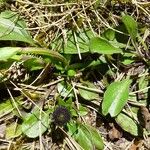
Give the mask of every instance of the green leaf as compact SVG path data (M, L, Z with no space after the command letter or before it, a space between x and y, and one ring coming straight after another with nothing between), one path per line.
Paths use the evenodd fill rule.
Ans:
M113 41L115 38L115 31L111 29L107 29L103 34L104 37L108 40Z
M80 104L79 107L78 113L80 116L84 116L88 114L88 109Z
M70 69L67 71L67 75L70 77L74 77L76 73L76 71L72 69Z
M77 125L72 123L71 125L71 122L68 126L69 130L69 132L73 137L79 144L84 150L95 150L95 149L99 150L103 150L104 146L102 139L99 133L95 128L88 125L79 124L77 127Z
M98 37L93 37L95 38L91 38L90 43L90 49L91 53L107 54L121 53L123 51L119 48L115 47L109 43L110 42L105 39Z
M130 117L127 115L123 113L121 113L115 118L117 119L115 119L118 125L125 131L135 136L139 136L141 133L142 132L140 127L135 120Z
M137 23L134 19L134 18L128 15L124 15L122 18L122 20L126 28L132 39L135 39L137 36L138 31L138 27Z
M52 62L56 64L60 62L61 62L65 65L67 66L68 64L67 59L66 61L65 57L58 53L58 52L43 48L33 47L28 47L24 48L20 48L20 49L19 53L22 54L26 54L41 55L42 57L46 57L49 58Z
M147 93L148 95L148 90L150 89L146 88L149 86L149 80L146 76L146 75L144 75L140 77L138 82L139 82L138 86L140 91L141 89L143 93ZM147 71L145 71L145 74L146 74ZM144 89L146 90L143 90Z
M76 116L76 117L80 116L84 116L88 114L88 109L80 104L79 105L79 109L71 108L70 111L72 115L72 116Z
M114 82L110 84L104 94L104 98L102 104L102 111L103 115L107 115L108 113L113 117L114 117L119 114L125 105L128 99L129 95L129 88L131 81L132 80L126 79L125 80Z
M136 56L132 53L124 53L123 57L121 61L124 65L128 65L134 62L135 61L134 57Z
M58 86L58 91L62 97L67 97L65 96L69 97L72 97L73 95L71 91L70 91L72 87L72 86L64 82L60 83L58 83L57 88Z
M100 67L98 66L102 64L102 61L100 60L86 60L84 61L83 61L79 63L75 63L70 65L69 67L75 70L76 69L78 69L82 71L88 68L95 69L96 67Z
M146 76L146 72L148 71L145 71L145 75L141 76L138 81L138 89L142 91L142 97L140 98L138 98L138 103L140 99L141 100L142 100L143 103L145 99L147 104L147 100L149 96L149 89L146 87L149 87L149 80ZM144 89L146 90L143 90Z
M41 135L48 129L50 122L49 113L48 113L41 111L37 108L35 108L32 112L32 113L27 115L27 116L24 117L24 120L22 126L22 132L26 135L31 138L35 138Z
M86 127L81 125L81 126L78 127L78 135L77 133L74 137L75 139L84 150L94 150L94 146L91 140L91 136L90 133Z
M14 47L2 47L4 48L0 48L0 61L5 61L10 58L18 52L20 48Z
M78 88L78 89L80 96L86 100L90 100L99 99L99 94L94 92L95 91L90 91L87 89L87 90L82 88ZM87 81L85 83L84 81L84 86L88 87L86 88L96 89L98 88L92 83Z
M6 132L6 138L8 139L18 137L20 134L21 136L22 131L21 130L21 125L16 123L14 123L10 124L8 127L7 125Z
M93 144L95 145L95 149L99 150L103 150L104 148L104 146L102 138L98 131L99 130L95 130L97 129L91 126L87 125L86 126L89 131L90 131Z
M13 111L14 107L10 100L6 100L8 101L1 102L0 105L0 118L4 115L5 115Z
M9 40L20 41L29 43L33 45L35 45L33 40L32 39L29 33L25 30L26 26L24 21L19 18L19 15L13 12L9 11L5 11L0 14L0 40Z
M102 61L100 60L93 60L92 62L88 64L85 68L89 68L93 69L102 64Z
M67 109L71 111L72 107L72 97L69 97L65 102L64 99L60 98L56 99L58 100L58 104L59 106L63 106L67 108Z
M67 60L60 54L58 52L47 49L35 47L28 47L24 48L20 47L3 47L5 48L0 48L1 55L0 56L0 60L6 60L13 56L17 53L18 55L21 54L19 55L24 54L31 54L31 58L33 54L33 58L35 58L35 55L40 55L44 58L40 58L43 59L46 57L50 59L52 62L57 64L57 63L61 62L65 65L67 66L68 64ZM38 57L37 59L39 59Z
M79 124L78 126L78 124L71 121L67 124L68 129L68 133L72 136L72 135L77 134Z
M45 65L42 59L38 58L30 58L24 62L24 66L29 70L32 71L42 69Z
M89 39L93 37L94 36L91 30L81 30L81 32L74 32L72 31L71 33L71 31L67 33L67 39L66 43L62 46L60 47L62 47L60 51L61 53L70 54L78 54L78 47L81 54L82 53L89 52ZM64 43L64 41L61 42Z

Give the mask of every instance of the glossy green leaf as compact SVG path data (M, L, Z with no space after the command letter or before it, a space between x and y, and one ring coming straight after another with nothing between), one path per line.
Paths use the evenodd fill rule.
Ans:
M121 53L123 51L119 48L115 47L109 43L110 42L105 39L98 37L93 37L95 38L91 38L90 41L90 52L92 53L107 54Z
M104 98L102 104L102 111L103 115L107 115L108 113L113 117L114 117L119 114L125 105L128 99L129 95L129 88L131 81L132 80L126 79L125 80L114 82L110 84L104 94Z
M94 127L87 125L79 124L77 127L76 124L71 123L73 124L68 125L69 131L69 132L78 143L84 150L95 150L95 149L99 150L103 150L104 146L103 141L99 133Z
M2 47L4 48L0 48L0 61L5 61L10 58L18 52L20 48L14 47Z
M26 26L24 21L20 19L19 15L13 12L9 11L5 11L0 14L0 40L9 40L20 41L29 43L33 45L35 45L34 42L31 37L29 33L25 30Z
M24 120L22 124L22 132L27 136L31 138L35 138L41 135L48 129L50 122L50 120L49 113L48 113L41 111L37 108L35 108L32 112L32 113L27 115L27 116L24 117Z
M99 94L94 92L95 91L90 91L85 89L79 88L78 89L80 96L86 100L90 100L99 99ZM92 83L88 82L84 82L84 86L88 88L95 89L96 89L96 86Z
M141 134L141 132L142 132L140 127L136 121L127 115L123 113L121 113L115 118L117 119L115 119L118 125L125 131L135 136L137 136Z
M132 39L135 39L137 35L138 31L138 27L137 23L134 19L134 18L128 15L124 15L122 18L122 20L126 28Z

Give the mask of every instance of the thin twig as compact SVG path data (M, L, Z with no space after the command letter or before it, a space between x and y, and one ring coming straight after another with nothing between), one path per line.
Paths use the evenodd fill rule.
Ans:
M97 93L103 93L103 91L99 89L90 88L85 86L83 86L79 84L75 84L76 87L86 90L91 91Z

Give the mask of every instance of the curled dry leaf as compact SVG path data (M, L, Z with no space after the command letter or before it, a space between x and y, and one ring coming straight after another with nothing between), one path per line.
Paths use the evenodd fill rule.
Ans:
M141 119L143 120L140 120L142 124L146 130L150 131L150 113L148 109L146 107L142 106L140 109L141 116L142 118Z
M142 147L143 143L142 140L138 140L136 138L129 149L130 150L138 150Z
M118 130L120 129L118 129L113 125L115 124L111 124L111 128L112 127L108 134L108 135L111 141L112 139L112 141L115 140L120 139L122 136L122 132Z

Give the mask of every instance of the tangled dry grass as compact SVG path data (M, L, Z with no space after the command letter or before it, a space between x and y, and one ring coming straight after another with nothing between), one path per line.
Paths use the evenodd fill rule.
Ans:
M53 1L49 2L43 1L32 1L24 0L26 1L16 0L9 6L11 10L21 13L19 14L24 18L27 23L28 27L35 40L37 40L43 46L50 47L51 42L61 36L66 40L66 30L68 29L81 30L81 28L90 28L92 32L96 31L99 35L103 32L104 28L108 28L112 29L113 27L117 25L120 20L120 16L122 11L128 14L133 16L143 24L148 26L150 22L149 17L150 17L149 2L143 1L145 2L131 1L133 2L127 1L129 2L119 1L99 1L95 0L87 1L73 1L69 2L61 1Z

